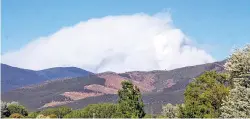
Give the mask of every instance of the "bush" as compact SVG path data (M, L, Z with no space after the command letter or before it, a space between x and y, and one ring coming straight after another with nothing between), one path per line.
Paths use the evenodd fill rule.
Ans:
M153 118L153 116L149 114L147 114L143 117L146 118Z
M39 114L39 112L32 112L28 114L27 118L36 118Z
M7 102L9 103L1 101L1 118L9 117L11 114L8 108L9 105L14 104L19 105L19 103L17 102L11 101L13 102Z
M1 118L9 117L10 115L10 113L7 107L7 103L2 101L1 102Z
M46 117L53 118L57 118L57 115L53 114L51 114Z
M36 118L45 118L47 117L42 114L39 114L39 116L38 114Z
M163 109L162 114L162 115L169 118L176 118L178 113L178 106L175 106L169 103L168 104L162 107L162 111Z
M117 105L116 104L106 103L102 103L100 104L91 104L84 108L80 110L75 110L70 113L68 113L68 114L63 117L65 118L94 118L92 117L99 118L112 118L116 111L117 107Z
M73 110L73 111L64 116L63 118L84 118L85 117L83 111L84 110Z
M101 118L111 118L116 111L117 107L117 105L115 104L107 103L103 103L101 104L91 104L86 107L83 109L81 110L84 112L82 112L85 118L94 118L92 117Z
M45 110L42 110L39 114L46 116L47 116L51 114L55 114L57 112L56 108L49 108Z
M10 102L8 102L7 105L8 106L12 104L19 105L20 105L18 102L14 101Z
M65 107L60 107L56 108L49 108L40 112L40 114L44 115L45 116L51 115L54 114L59 118L61 118L68 114L72 111L71 108Z
M162 115L159 115L155 118L169 118Z
M24 116L18 113L14 113L10 115L10 118L24 118Z
M11 105L7 105L9 106L7 107L10 113L11 114L18 113L24 116L27 116L28 115L28 111L26 110L24 106L17 104L9 104Z
M72 111L72 109L68 107L62 106L63 107L59 107L55 109L57 110L55 114L56 114L58 118L62 118L63 117Z

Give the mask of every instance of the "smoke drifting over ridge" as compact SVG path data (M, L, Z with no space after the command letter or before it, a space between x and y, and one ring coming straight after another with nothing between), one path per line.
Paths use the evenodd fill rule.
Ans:
M79 67L96 73L99 72L110 71L121 72L138 70L142 71L168 69L167 70L181 67L212 62L214 61L213 57L211 56L205 51L194 46L189 38L179 29L174 27L172 23L172 20L169 14L158 14L150 16L146 14L140 13L140 14L116 16L110 16L81 22L73 26L64 28L49 36L36 39L17 51L5 53L2 57L2 62L14 66L29 69L37 70L54 67L71 66Z

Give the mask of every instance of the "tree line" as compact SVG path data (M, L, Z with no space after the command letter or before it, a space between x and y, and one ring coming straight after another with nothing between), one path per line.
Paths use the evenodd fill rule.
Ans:
M74 110L70 108L65 106L54 108L49 108L41 111L33 112L28 112L25 107L16 102L7 103L5 102L1 102L1 117L4 118L70 118L221 118L250 118L250 44L245 47L237 50L228 58L226 63L224 67L226 71L222 73L211 71L204 72L203 74L196 78L186 87L184 94L184 103L175 105L167 104L162 106L162 113L158 115L154 115L146 114L144 110L144 106L139 88L133 84L129 81L122 81L122 88L118 92L119 99L117 104L107 103L91 104L82 109Z

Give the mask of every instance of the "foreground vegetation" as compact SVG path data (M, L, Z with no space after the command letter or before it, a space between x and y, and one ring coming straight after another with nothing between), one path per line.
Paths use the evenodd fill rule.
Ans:
M162 109L163 110L161 115L149 115L144 112L144 106L139 88L128 81L122 82L122 88L118 92L119 99L117 104L108 103L92 104L82 109L77 110L73 110L68 107L63 107L51 108L36 112L32 112L28 113L24 106L21 105L16 102L7 103L5 102L1 102L1 117L20 118L90 118L144 118L150 118L154 117L163 118L216 118L220 117L225 118L235 118L239 117L244 118L250 118L250 45L247 45L245 48L237 50L230 56L225 65L226 72L222 73L218 73L214 71L210 71L206 72L198 77L191 83L187 86L184 95L184 103L175 105L169 104L163 106Z

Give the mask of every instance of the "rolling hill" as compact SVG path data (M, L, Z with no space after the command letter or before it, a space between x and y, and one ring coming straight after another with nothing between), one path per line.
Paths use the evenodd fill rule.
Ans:
M48 80L66 78L72 78L84 76L88 74L89 72L85 70L79 68L73 67L59 67L42 70L36 71L14 67L5 64L1 64L1 82L2 86L1 87L1 91L4 92L18 88L29 85L33 84L37 84Z

